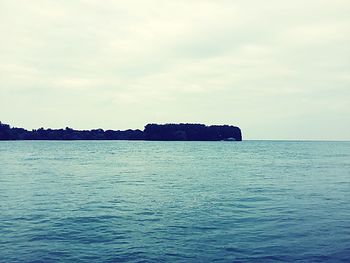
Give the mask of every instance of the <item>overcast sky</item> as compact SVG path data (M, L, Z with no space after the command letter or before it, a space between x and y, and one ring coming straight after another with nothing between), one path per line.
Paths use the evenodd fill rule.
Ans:
M29 129L43 127L59 128L68 126L78 129L102 128L111 129L141 128L148 123L167 123L190 122L210 124L229 124L241 127L244 139L317 139L350 140L350 0L344 0L207 0L140 0L136 1L88 0L0 0L0 121Z

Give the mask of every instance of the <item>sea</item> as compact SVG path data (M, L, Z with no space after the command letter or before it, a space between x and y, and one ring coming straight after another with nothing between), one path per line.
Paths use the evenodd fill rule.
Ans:
M185 142L125 141L0 141L0 262L242 262L350 262L350 142L302 141Z

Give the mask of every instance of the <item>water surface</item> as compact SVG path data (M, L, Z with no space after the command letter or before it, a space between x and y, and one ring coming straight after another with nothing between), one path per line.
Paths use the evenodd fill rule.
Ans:
M127 141L14 141L0 143L0 262L231 262L348 262L350 255L350 142L245 141L241 142L161 142Z

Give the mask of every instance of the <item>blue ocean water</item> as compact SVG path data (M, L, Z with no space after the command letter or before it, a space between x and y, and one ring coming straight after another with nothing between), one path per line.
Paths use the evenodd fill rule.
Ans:
M78 141L72 142L44 141L15 141L0 143L0 262L242 262L350 262L350 142L245 141L241 142L155 142L133 141Z

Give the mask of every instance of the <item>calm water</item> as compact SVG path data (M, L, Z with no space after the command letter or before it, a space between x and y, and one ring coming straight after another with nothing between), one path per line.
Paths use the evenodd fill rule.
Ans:
M140 142L116 141L44 142L19 141L15 142L0 142L0 262L236 262L295 262L350 262L350 142L288 142L266 141L222 142Z

